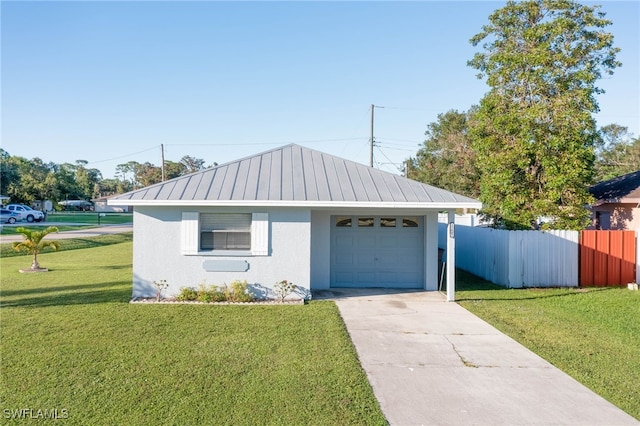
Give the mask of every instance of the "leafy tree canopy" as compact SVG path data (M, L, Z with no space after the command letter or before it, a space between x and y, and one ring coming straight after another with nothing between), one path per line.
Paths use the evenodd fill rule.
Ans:
M599 182L636 171L640 169L640 138L634 138L628 132L628 128L617 124L610 124L600 128L600 137L598 145L596 162L595 164L596 174L594 182Z
M470 133L481 173L480 198L484 205L483 213L494 220L494 225L512 228L527 228L540 217L550 218L549 228L582 229L588 222L588 211L583 207L591 201L587 188L594 178L594 148L599 138L593 114L599 110L595 95L604 92L595 85L603 73L610 74L621 64L615 59L619 49L613 46L613 35L602 29L611 24L597 6L585 6L569 0L531 0L519 2L509 1L506 6L495 11L489 18L489 23L470 40L474 47L482 43L483 51L475 54L468 64L479 71L479 78L485 78L490 90L481 101Z
M471 146L471 141L468 134L469 123L473 118L473 109L467 113L454 110L438 114L437 121L429 124L425 133L426 139L414 158L409 159L407 163L407 177L419 181L454 192L474 198L479 197L479 171L476 162L476 156Z

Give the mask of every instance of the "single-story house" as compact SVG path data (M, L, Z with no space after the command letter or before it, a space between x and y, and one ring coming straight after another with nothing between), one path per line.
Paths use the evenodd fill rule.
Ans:
M108 204L134 206L133 297L149 297L155 294L154 281L166 280L169 285L167 296L178 294L180 287L197 287L200 283L220 285L237 280L246 280L254 291L268 294L276 282L288 280L307 292L335 288L372 287L438 290L438 212L449 211L447 241L447 282L455 282L454 214L456 209L481 208L480 201L298 145L292 144L110 198ZM447 299L454 300L454 286L448 286Z
M636 171L601 182L590 187L589 190L596 200L591 207L592 217L592 228L606 230L636 230L640 229L640 171Z
M108 200L114 196L110 196L108 197L102 197L90 200L94 203L94 211L98 213L109 213L107 212L116 213L131 212L133 207L126 205L112 205L108 204Z

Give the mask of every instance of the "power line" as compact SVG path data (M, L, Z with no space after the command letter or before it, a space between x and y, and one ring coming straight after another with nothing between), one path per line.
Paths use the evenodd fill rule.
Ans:
M159 145L156 145L152 147L144 150L133 153L120 156L107 159L89 162L86 164L95 164L107 162L116 160L124 158L129 158L135 155L139 154L153 150L158 149Z
M399 164L401 163L396 163L391 160L384 152L380 147L377 147L379 152L383 155L382 156L390 163L385 163L388 164L392 164L394 165ZM398 167L396 167L400 173L401 171L402 173L402 168Z
M396 150L394 151L411 152L417 152L417 150L415 149L403 148L389 147L385 146L385 149Z
M421 144L425 141L423 140L415 140L401 139L393 138L381 137L377 140L385 141L400 142L415 144Z
M385 108L390 109L401 110L420 111L435 111L435 109L424 108L406 107L399 107L389 106L385 106Z
M327 139L297 141L285 142L261 142L239 143L184 143L164 144L165 148L167 146L246 146L269 145L277 145L297 143L306 143L310 144L315 143L338 142L360 140L365 139L364 135L363 137ZM131 157L143 153L161 148L161 144L140 151L100 160L93 161L86 163L89 165L103 163Z
M309 140L290 141L286 142L281 141L277 142L262 142L240 143L185 143L165 144L165 146L245 146L268 145L296 144L306 143L308 144L315 143L338 142L358 140L361 140L365 137L359 137L357 138L341 138L331 139Z

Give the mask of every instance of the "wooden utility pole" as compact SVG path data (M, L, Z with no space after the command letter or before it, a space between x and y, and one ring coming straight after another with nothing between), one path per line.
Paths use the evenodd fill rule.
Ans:
M370 134L370 159L369 163L370 167L373 167L373 157L374 135L374 111L375 105L371 103L371 113Z
M164 182L165 180L165 167L164 150L164 146L165 145L161 144L161 181Z
M374 135L374 108L385 108L381 106L376 106L373 104L371 104L371 114L370 135L370 159L369 163L370 167L373 167L373 149L375 144Z

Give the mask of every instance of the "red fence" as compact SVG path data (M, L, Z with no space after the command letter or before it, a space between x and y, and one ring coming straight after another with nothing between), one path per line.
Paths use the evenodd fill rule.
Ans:
M636 241L635 231L603 231L589 230L580 232L579 255L579 280L580 286L614 286L623 285L636 281L635 269L636 265Z

